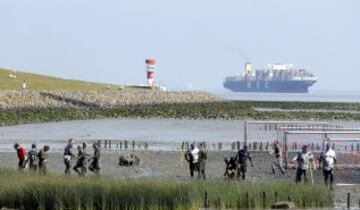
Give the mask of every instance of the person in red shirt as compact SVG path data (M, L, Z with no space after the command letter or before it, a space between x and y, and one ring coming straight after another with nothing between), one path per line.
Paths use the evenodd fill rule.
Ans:
M25 154L27 154L26 150L23 146L18 144L19 143L15 143L14 145L14 149L17 151L18 159L19 159L18 166L19 170L23 169L24 167L25 169L26 163L26 159L27 155Z

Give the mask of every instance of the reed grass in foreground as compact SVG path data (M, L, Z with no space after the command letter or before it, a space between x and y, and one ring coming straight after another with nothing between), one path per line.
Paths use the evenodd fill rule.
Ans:
M198 209L204 206L204 196L206 190L208 193L208 198L210 207L215 208L264 208L263 192L266 192L265 207L268 208L275 202L275 194L278 194L276 200L278 201L291 199L299 208L327 208L333 206L332 195L326 188L316 185L297 185L290 183L240 182L219 180L199 181L162 180L153 178L151 179L123 179L107 177L98 178L94 177L57 176L53 175L41 176L36 174L22 173L4 169L0 171L0 207L24 209L132 209Z

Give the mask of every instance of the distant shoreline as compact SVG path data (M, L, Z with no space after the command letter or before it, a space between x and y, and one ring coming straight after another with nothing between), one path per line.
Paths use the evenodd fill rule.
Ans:
M75 120L114 118L166 118L189 119L236 119L275 120L360 120L360 103L318 102L253 101L235 101L225 100L221 98L205 92L166 92L150 91L129 93L98 91L75 91L47 92L44 96L43 92L29 91L14 91L6 92L2 91L0 97L0 126L36 123Z

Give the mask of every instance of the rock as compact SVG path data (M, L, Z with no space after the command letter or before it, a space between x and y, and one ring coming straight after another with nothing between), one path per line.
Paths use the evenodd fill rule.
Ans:
M295 204L292 202L285 201L281 201L279 202L278 202L274 204L273 204L271 208L274 209L293 209L295 208Z

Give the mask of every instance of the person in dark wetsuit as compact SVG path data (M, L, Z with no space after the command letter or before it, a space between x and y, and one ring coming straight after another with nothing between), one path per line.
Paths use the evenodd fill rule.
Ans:
M207 154L205 150L205 146L202 144L200 145L199 158L198 162L199 166L199 170L198 177L199 179L202 178L205 180L206 178L205 170L206 168Z
M38 152L39 166L39 170L40 174L46 174L47 172L47 164L48 152L50 148L48 145L45 145L42 150L40 150L39 154Z
M87 170L87 166L89 155L87 152L87 145L84 141L82 144L82 145L84 157L84 160L83 165L81 169L83 171L80 171L84 174L86 174Z
M237 176L238 180L240 177L240 175L243 180L246 178L247 162L249 160L251 164L252 168L253 167L252 158L251 154L249 153L246 145L242 148L244 149L239 150L237 156L237 165L238 163L237 170Z
M70 174L71 165L72 163L72 159L76 156L73 153L73 147L74 141L71 137L71 139L69 139L68 143L64 150L64 163L66 167L65 170L65 174Z
M79 144L77 148L78 152L77 161L75 166L73 168L78 174L80 176L85 176L86 171L87 170L83 168L86 167L87 157L87 156L86 152L84 148L84 144L80 145Z
M32 146L30 147L32 147L30 151L28 152L27 157L26 163L29 163L29 167L30 171L36 171L37 169L37 159L38 153L36 149L36 144L32 144Z
M226 165L226 167L224 175L225 177L227 176L229 178L234 178L236 173L237 166L236 161L236 156L231 156L233 157L226 157L224 160L224 161Z
M91 160L91 162L89 166L89 170L93 172L97 175L100 175L101 164L100 163L100 149L98 144L97 143L93 143L94 154L89 160L90 162Z

